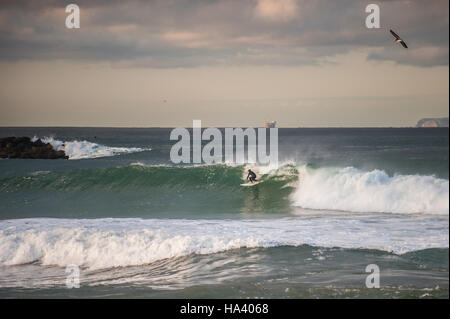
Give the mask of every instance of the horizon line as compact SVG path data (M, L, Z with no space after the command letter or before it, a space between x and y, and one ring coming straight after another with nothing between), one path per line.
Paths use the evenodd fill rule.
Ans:
M193 128L190 126L4 126L0 125L0 129L5 128L99 128L122 129L141 129L160 128L164 128L171 129L180 127L189 128ZM345 129L350 128L378 128L382 129L383 128L449 128L448 126L436 127L428 127L406 126L299 126L295 127L275 127L282 129L311 129L328 128L332 128L336 129L341 128ZM202 126L202 128L216 127L217 128L265 128L261 126Z

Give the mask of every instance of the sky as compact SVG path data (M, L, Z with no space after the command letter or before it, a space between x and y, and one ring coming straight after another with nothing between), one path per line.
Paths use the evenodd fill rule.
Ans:
M261 126L266 120L276 120L279 127L393 127L414 126L419 119L426 117L448 117L449 91L449 0L390 0L380 1L340 0L162 0L153 1L133 0L75 0L71 2L53 0L1 0L0 5L0 126L92 126L125 127L191 127L193 120L202 120L202 126L231 127ZM66 6L70 3L76 3L80 9L80 29L66 29ZM365 8L370 2L380 6L380 28L367 29ZM408 50L395 42L388 29L394 29L408 44Z

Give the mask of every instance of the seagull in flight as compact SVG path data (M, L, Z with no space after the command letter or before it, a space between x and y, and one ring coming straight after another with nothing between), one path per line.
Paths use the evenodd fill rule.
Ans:
M399 43L405 48L409 48L408 47L404 41L391 29L390 32L395 38L394 42Z

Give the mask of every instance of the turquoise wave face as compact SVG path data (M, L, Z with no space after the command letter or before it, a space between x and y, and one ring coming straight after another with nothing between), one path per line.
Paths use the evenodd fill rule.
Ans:
M158 215L181 216L188 217L192 214L205 215L209 213L213 216L224 213L287 213L289 209L289 196L294 189L293 185L298 179L298 172L294 165L285 166L280 172L275 171L270 174L263 174L259 177L266 182L253 188L245 188L239 187L245 177L245 168L241 166L213 165L181 167L132 165L124 167L97 169L77 170L62 172L37 172L27 176L17 176L0 179L0 197L3 202L7 202L10 209L1 211L2 219L35 216L37 209L41 217L108 217L147 217Z
M135 163L128 166L92 169L78 169L60 172L38 171L27 175L0 178L0 200L9 208L1 211L0 218L36 217L90 218L105 217L141 217L145 218L162 217L190 218L194 216L216 218L223 215L250 214L296 214L296 210L308 210L356 213L376 213L448 215L448 181L433 176L411 175L390 175L381 170L365 171L354 168L319 167L315 165L289 163L276 168L254 167L263 183L251 188L243 188L239 185L245 180L247 167L224 165L172 166L146 166L140 163Z

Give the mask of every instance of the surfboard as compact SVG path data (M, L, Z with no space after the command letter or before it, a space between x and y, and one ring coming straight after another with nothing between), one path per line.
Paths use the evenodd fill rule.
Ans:
M250 183L241 184L239 185L245 187L249 187L254 186L258 184L263 183L263 181L257 181L253 183L248 182Z

